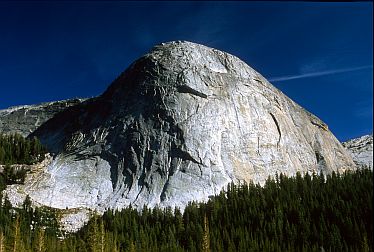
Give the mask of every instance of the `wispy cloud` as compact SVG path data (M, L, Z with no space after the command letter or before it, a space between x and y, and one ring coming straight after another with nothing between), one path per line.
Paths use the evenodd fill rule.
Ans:
M371 65L367 65L365 66L361 66L349 68L334 69L332 70L320 71L295 75L290 75L278 77L270 78L269 79L270 82L275 82L286 81L290 80L308 78L336 74L350 72L358 71L373 68L373 66Z

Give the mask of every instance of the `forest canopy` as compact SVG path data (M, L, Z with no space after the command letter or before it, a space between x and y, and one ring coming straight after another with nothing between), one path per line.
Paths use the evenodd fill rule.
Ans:
M46 149L40 142L37 138L28 139L18 134L11 134L7 135L0 133L0 164L6 165L17 164L32 164L36 162L42 161L44 159L44 155L47 151Z
M58 239L57 220L58 210L33 208L26 201L22 209L12 209L6 198L0 209L0 245L12 251L163 251L368 251L373 251L373 174L371 170L363 169L342 174L334 173L328 176L312 174L303 176L287 177L280 175L273 179L268 179L264 187L252 184L230 185L218 195L213 197L207 203L190 203L183 212L179 209L144 208L140 211L130 206L120 211L109 210L102 216L94 216L86 226L76 233L65 235L65 239ZM47 219L51 221L43 223Z

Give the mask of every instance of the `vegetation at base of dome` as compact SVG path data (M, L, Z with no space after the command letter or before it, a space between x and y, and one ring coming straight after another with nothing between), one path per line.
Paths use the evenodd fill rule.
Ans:
M4 168L2 175L7 185L12 184L23 184L26 176L26 172L27 172L25 169L17 170L12 166L10 165L5 165Z
M21 164L31 164L42 161L44 159L44 155L47 151L46 149L40 142L37 138L28 139L18 134L14 134L6 135L0 133L0 164L4 165Z
M44 207L37 207L33 208L29 197L26 198L21 208L13 208L7 197L0 193L0 202L3 202L0 206L0 251L15 251L19 252L32 251L52 251L60 246L60 241L59 237L61 236L57 220L57 210L55 209Z
M2 192L6 185L15 184L23 184L26 176L27 168L24 167L24 165L30 165L43 160L47 151L37 138L27 139L22 136L18 134L14 134L6 135L0 133L0 189ZM23 164L19 166L16 164Z
M56 224L52 224L51 232L47 231L48 223L43 223L46 232L31 223L38 223L45 218L37 218L29 203L25 202L22 209L14 210L9 205L7 198L0 209L0 244L3 238L5 246L12 251L16 243L17 251L170 251L324 251L373 251L373 172L369 170L359 170L342 174L334 173L330 175L299 175L290 178L280 175L273 179L268 179L264 187L252 184L228 185L227 189L205 203L190 203L183 213L177 208L173 210L169 208L163 209L157 208L151 209L144 207L140 212L131 206L120 211L109 210L101 217L96 215L79 232L67 235L63 240L57 238ZM17 226L21 226L19 236L17 236ZM43 250L38 250L41 243ZM56 217L48 217L52 220Z

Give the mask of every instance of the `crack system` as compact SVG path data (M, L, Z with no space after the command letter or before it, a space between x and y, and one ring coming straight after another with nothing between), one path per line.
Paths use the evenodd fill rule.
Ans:
M281 138L281 132L280 127L273 113L270 113L271 116L277 128L279 134L279 138L277 143L277 147L279 147L279 145Z

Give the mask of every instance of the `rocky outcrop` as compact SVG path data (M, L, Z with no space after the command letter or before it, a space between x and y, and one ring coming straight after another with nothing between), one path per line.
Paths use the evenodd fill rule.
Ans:
M52 161L52 157L48 154L46 154L45 159L41 162L35 164L29 165L12 165L12 168L16 170L25 170L27 171L25 179L24 184L16 184L8 185L5 191L5 193L13 206L16 207L21 208L30 190L35 184L38 180L38 178L44 174L46 168ZM79 207L77 208L63 208L57 209L57 219L59 223L60 229L65 232L69 233L78 231L84 224L88 222L89 218L96 213L92 209ZM42 204L32 199L33 206L41 207L46 204ZM2 171L3 167L4 166L0 165L0 174Z
M269 83L266 79L235 56L205 46L187 42L173 42L155 46L150 52L135 62L111 84L102 95L66 109L38 128L32 135L38 137L49 149L54 157L45 170L22 188L37 203L59 208L88 208L100 210L107 208L121 208L130 204L141 207L145 204L149 206L184 206L191 200L206 200L209 195L217 194L227 183L244 181L262 184L270 176L281 173L292 176L299 172L321 172L342 171L356 168L351 157L322 121L302 108Z
M373 170L373 135L371 134L372 135L367 135L344 142L343 141L343 146L348 149L348 150L357 166L362 167L366 167L372 170Z
M25 137L27 136L42 124L51 118L57 113L62 111L68 107L78 104L85 99L72 99L60 101L43 103L35 105L27 105L11 107L7 109L0 110L0 133L17 133L22 135Z

